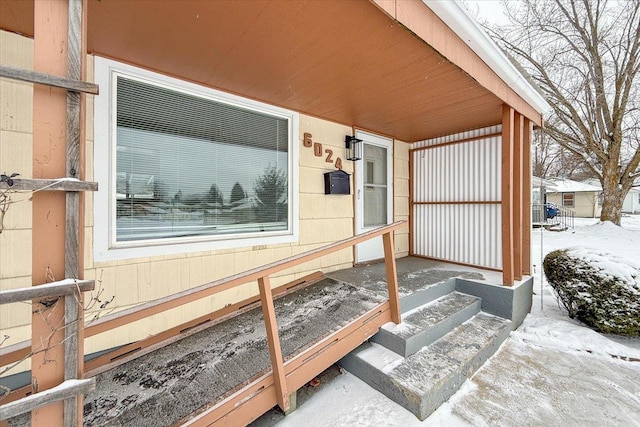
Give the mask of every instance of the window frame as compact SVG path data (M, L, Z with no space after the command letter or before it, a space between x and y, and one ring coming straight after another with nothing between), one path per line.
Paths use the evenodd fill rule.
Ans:
M562 206L565 207L571 207L571 208L575 207L575 192L564 192L566 193L562 193ZM565 196L567 195L571 195L571 204L566 204L565 201Z
M93 195L93 219L94 261L103 261L218 250L234 248L297 242L299 231L299 196L298 186L299 178L299 113L217 90L97 56L94 57L95 81L100 86L101 94L94 99L94 136L93 159L94 179L99 185L99 191ZM288 229L280 231L164 238L160 239L117 242L116 237L116 203L115 196L117 175L115 162L116 156L116 129L115 110L117 91L115 83L118 75L161 87L179 91L236 107L286 119L288 123L289 140L288 153Z

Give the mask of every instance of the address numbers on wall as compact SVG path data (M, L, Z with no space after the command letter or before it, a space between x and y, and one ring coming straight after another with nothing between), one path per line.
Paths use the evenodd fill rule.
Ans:
M322 143L312 141L312 134L308 133L304 133L303 138L303 146L308 148L312 148L315 156L318 157L324 157L326 154L325 162L330 163L334 163L333 156L333 150L329 149L323 149ZM343 167L342 160L339 156L335 160L335 167L341 171Z

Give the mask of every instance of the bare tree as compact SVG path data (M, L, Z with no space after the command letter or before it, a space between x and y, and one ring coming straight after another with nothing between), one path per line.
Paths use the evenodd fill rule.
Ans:
M532 169L533 175L542 178L552 178L557 177L580 181L590 178L595 178L594 174L585 164L581 156L579 156L565 149L552 139L543 129L534 133L532 160Z
M566 150L578 157L601 183L604 195L601 218L619 225L624 198L640 174L640 147L638 135L640 120L637 77L640 66L640 0L615 1L599 0L520 0L519 2L503 1L511 26L489 29L496 40L523 66L540 89L553 109L552 115L546 124L546 133Z

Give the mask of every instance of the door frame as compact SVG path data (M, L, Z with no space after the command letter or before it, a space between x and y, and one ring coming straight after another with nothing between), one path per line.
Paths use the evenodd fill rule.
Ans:
M366 160L364 157L364 144L372 145L382 147L387 149L387 218L386 223L389 224L393 222L393 202L394 198L393 183L393 163L394 165L393 149L394 139L374 134L356 129L355 136L363 141L363 159L355 162L354 169L354 226L355 234L360 234L376 227L365 227L364 224L364 163ZM382 244L382 238L380 237L354 246L354 259L356 264L368 261L378 260L384 258L384 252ZM371 256L370 253L378 253L380 256Z

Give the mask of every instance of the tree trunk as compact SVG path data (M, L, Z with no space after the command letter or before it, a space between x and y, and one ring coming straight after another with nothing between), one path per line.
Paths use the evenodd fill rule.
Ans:
M602 221L610 221L619 226L621 225L622 207L624 202L624 198L626 194L618 184L618 180L616 174L612 174L608 176L605 176L602 182L603 192L603 201L600 219Z

